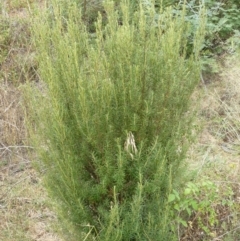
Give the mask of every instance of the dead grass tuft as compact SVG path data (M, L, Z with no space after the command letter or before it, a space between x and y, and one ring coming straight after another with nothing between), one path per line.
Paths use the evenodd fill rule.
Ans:
M42 189L35 171L32 170L30 166L30 161L24 160L21 161L17 158L16 160L12 159L15 165L9 164L1 168L0 185L1 185L0 198L0 227L1 231L0 236L0 240L9 241L27 241L31 240L38 241L57 241L62 240L52 232L51 223L56 222L56 217L48 208L46 203L47 197L44 190Z
M212 206L216 213L218 223L212 226L209 223L209 218L207 214L201 217L204 226L210 230L207 236L201 225L197 222L198 216L204 215L196 211L190 218L188 227L185 230L181 240L197 241L206 240L222 241L225 240L238 241L240 236L240 151L240 61L239 57L226 58L222 66L222 70L217 80L211 81L206 85L203 96L200 100L200 109L197 123L201 124L202 129L197 142L192 147L189 153L189 161L190 165L196 172L196 182L201 181L204 177L218 185L218 198ZM232 199L228 204L222 203L222 200Z
M19 86L29 80L36 80L35 69L36 65L34 53L31 44L30 37L28 13L26 9L30 1L24 0L16 0L12 1L4 0L0 4L0 106L0 231L0 240L9 241L58 241L62 240L53 232L51 225L56 222L55 214L48 209L47 196L41 184L38 176L31 166L32 161L29 154L31 147L26 145L27 134L24 119L24 113L22 103L22 95Z
M21 104L21 96L19 90L15 87L11 85L3 84L0 87L0 144L2 148L8 146L23 145L26 138L26 132L24 124L24 116Z
M1 37L6 39L5 41L8 45L4 44L2 52L3 52L1 59L0 66L0 79L5 82L13 83L16 85L23 83L27 80L32 80L36 79L36 67L37 69L34 52L30 40L30 35L29 24L25 19L21 20L5 19L6 24L5 28L7 29L5 36Z
M47 197L40 183L40 180L36 173L31 166L31 161L29 158L29 150L31 147L24 145L26 138L26 130L24 120L24 115L21 103L21 93L18 88L12 84L2 83L0 86L0 231L0 240L9 241L55 241L61 240L52 231L49 224L56 222L55 214L49 211L47 203Z

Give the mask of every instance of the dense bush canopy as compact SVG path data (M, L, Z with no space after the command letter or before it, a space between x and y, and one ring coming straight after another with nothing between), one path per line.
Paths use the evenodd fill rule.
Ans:
M29 108L32 138L35 142L39 155L39 170L44 170L45 182L53 198L57 203L60 216L73 226L78 240L106 240L174 240L174 234L170 230L170 224L167 201L169 193L181 178L181 169L185 156L191 131L192 114L188 112L189 99L199 79L199 54L204 33L204 21L200 22L192 33L192 52L187 54L189 32L191 27L186 20L186 8L182 8L177 16L172 15L172 9L157 9L154 4L140 4L134 9L125 1L119 2L118 8L111 0L104 3L104 11L98 15L93 33L87 26L77 5L73 3L69 4L52 3L51 7L37 19L34 28L35 39L39 57L39 71L43 88L31 88L29 95L31 101Z

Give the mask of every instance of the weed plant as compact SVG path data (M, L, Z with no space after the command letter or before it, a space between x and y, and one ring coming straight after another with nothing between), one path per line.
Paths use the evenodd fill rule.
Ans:
M223 213L234 209L233 192L232 188L230 187L226 190L224 190L220 198L219 194L220 190L214 183L208 180L204 180L198 183L189 182L185 184L185 186L181 192L173 189L173 192L169 196L169 203L173 205L170 211L173 219L173 229L175 229L176 225L179 225L179 239L184 236L184 228L186 228L185 232L190 234L189 230L194 230L193 235L195 235L196 240L202 239L204 236L210 239L216 235L216 230L219 229L224 222L224 219L220 220ZM197 237L200 232L202 237ZM176 216L176 212L178 212L177 219Z
M206 37L202 47L204 50L203 55L209 59L210 56L218 55L221 54L229 48L228 39L234 40L239 47L240 41L239 43L240 20L240 16L239 12L240 2L236 0L223 0L219 1L209 0L205 0L204 2L206 9L207 22L206 27ZM198 8L202 6L203 1L197 0L187 0L187 14L186 21L192 22L192 26L196 26L199 22L197 18L198 18ZM179 1L179 4L183 3L185 1Z
M34 23L34 33L39 62L39 71L41 82L27 93L29 121L31 123L29 131L38 153L39 160L38 165L50 194L57 204L59 217L74 227L75 240L127 241L132 240L174 240L175 236L169 228L168 196L174 186L181 182L182 168L191 132L192 114L188 112L189 99L199 79L200 68L198 58L204 30L204 20L195 33L193 53L186 58L187 35L189 27L185 20L185 12L184 7L179 17L174 17L170 8L157 14L153 4L146 7L140 4L132 15L128 1L122 1L119 10L115 11L114 3L108 0L104 5L104 17L99 13L95 34L89 33L78 8L74 3L63 7L69 17L63 15L62 4L53 1L51 11L42 12ZM103 24L103 18L107 21Z
M0 64L2 64L7 55L8 51L8 48L10 40L10 31L9 22L1 16L0 17L0 49Z

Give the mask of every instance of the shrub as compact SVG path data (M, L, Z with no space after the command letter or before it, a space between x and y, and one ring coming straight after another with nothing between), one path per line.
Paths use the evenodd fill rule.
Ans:
M60 216L75 227L74 232L78 240L149 240L174 240L174 235L169 231L168 194L181 178L181 167L184 160L191 131L190 125L192 116L188 111L189 99L199 79L199 66L198 59L199 49L203 36L203 25L196 32L193 53L186 59L186 51L188 25L185 21L184 8L179 17L173 17L171 9L156 14L153 4L147 7L140 4L134 14L130 16L130 7L124 0L121 4L121 11L115 11L113 2L106 1L104 16L99 15L96 25L96 33L92 34L87 31L78 8L73 3L67 6L68 19L62 16L62 4L52 3L52 9L36 20L34 27L35 39L39 57L39 73L42 81L41 88L31 88L29 110L30 132L38 153L40 170L44 173L45 183L51 196L57 204ZM102 23L103 16L107 22L104 26Z
M237 0L223 0L219 1L211 0L205 0L204 2L206 9L207 22L206 27L206 37L203 45L204 53L208 57L213 55L220 54L225 50L224 45L227 39L237 36L238 37L240 29L240 11L239 13L240 2ZM197 0L187 0L187 16L186 20L192 23L192 26L196 26L199 22L198 17L198 12L202 5L203 1ZM184 4L183 1L179 1L179 5ZM238 43L239 46L239 40Z

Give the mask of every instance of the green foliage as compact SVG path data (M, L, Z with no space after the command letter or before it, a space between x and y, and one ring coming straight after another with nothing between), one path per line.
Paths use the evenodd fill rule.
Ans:
M9 50L10 38L10 25L9 21L0 16L0 64L2 64L2 63L6 57L7 54Z
M239 48L240 44L239 36L240 34L240 1L236 0L223 0L219 1L211 0L185 0L176 0L172 2L173 6L174 4L173 13L178 16L179 14L179 9L182 5L186 5L186 15L185 19L190 25L190 30L188 33L188 50L191 54L193 46L194 33L200 22L199 19L199 10L204 6L206 10L204 14L206 15L207 22L206 23L206 34L205 39L201 46L202 66L202 70L208 72L218 72L216 57L224 52L233 53Z
M140 5L133 14L127 2L123 1L119 10L115 11L115 3L108 1L104 4L105 11L104 15L99 15L96 25L96 34L90 34L82 18L81 11L74 3L63 6L57 1L52 3L52 8L38 17L34 25L34 34L39 57L39 73L43 82L28 93L30 102L28 109L31 126L29 130L39 155L39 168L44 173L45 181L51 195L57 203L59 214L75 227L76 240L111 240L174 240L174 236L169 230L169 212L167 199L172 187L181 179L182 167L190 136L192 115L188 111L189 99L198 81L200 68L198 60L200 46L203 38L203 29L202 25L195 34L193 53L186 58L186 50L188 25L185 20L184 8L178 18L172 15L172 9L156 14L154 5L147 7Z
M232 197L233 195L232 189L226 190L221 195L221 199L219 196L219 191L217 186L211 181L206 180L198 183L190 182L187 183L181 192L174 190L169 194L168 201L172 206L171 211L171 216L174 221L172 227L174 229L176 228L176 224L180 224L186 228L193 225L192 220L197 220L197 224L200 229L205 232L206 235L211 236L211 229L218 225L219 221L218 216L218 212L217 205L231 208L233 205Z
M240 30L240 3L233 0L226 1L224 0L220 1L210 0L204 0L204 4L207 10L206 14L207 16L207 20L206 29L207 33L205 41L203 48L215 54L219 54L222 49L222 43L228 39L236 34L236 32ZM192 22L194 26L195 24L198 10L201 6L203 2L198 0L191 0L187 1L188 21Z

